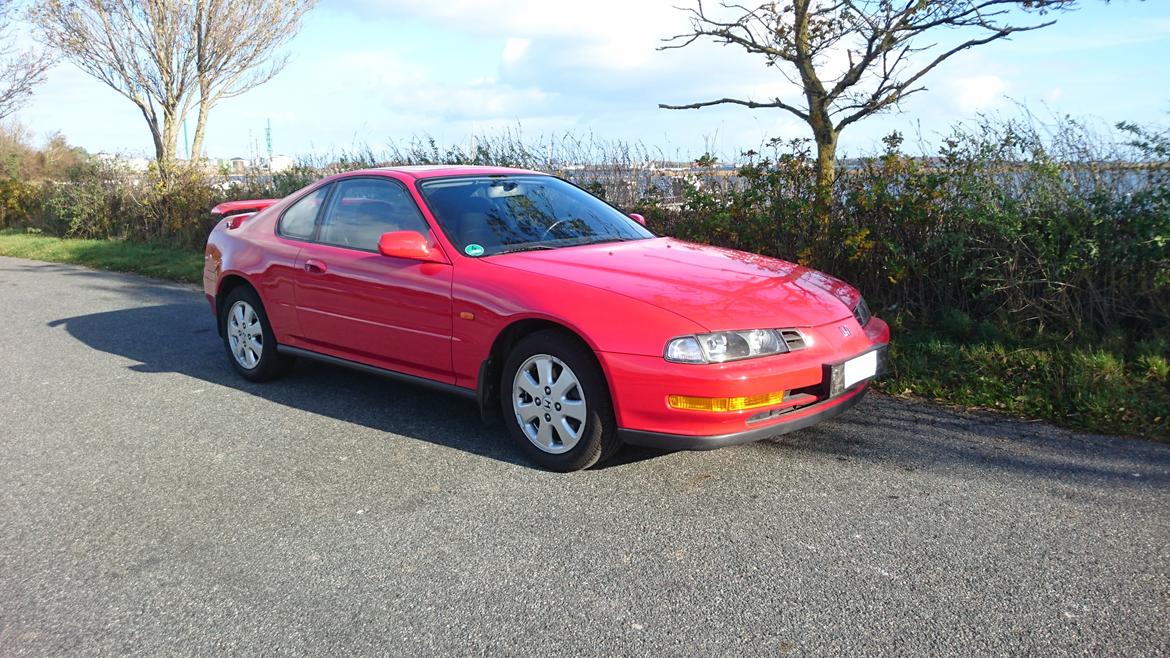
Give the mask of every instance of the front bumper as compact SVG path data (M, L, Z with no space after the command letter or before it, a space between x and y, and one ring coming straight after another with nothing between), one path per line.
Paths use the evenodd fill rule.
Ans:
M618 429L618 436L625 444L669 450L709 450L776 437L805 428L840 415L860 402L867 390L867 386L863 383L839 397L822 401L793 412L798 416L779 423L768 424L762 427L721 435L695 436L622 429Z
M844 389L842 378L832 376L844 361L872 351L879 352L879 375L883 364L890 333L887 324L876 317L863 329L852 320L835 322L822 327L802 328L812 339L812 347L773 357L699 366L666 362L660 357L598 352L610 386L619 433L628 443L679 449L701 449L756 440L789 432L844 412L861 398L870 378ZM667 403L670 395L716 398L760 395L785 390L785 399L775 406L734 411L689 410L673 408ZM841 331L843 323L851 331Z

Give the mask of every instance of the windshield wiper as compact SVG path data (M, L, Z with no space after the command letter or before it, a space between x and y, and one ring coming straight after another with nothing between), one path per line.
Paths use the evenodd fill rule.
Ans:
M635 240L640 238L614 236L606 236L598 239L577 243L571 246L590 245L611 242L622 242Z
M542 250L551 250L559 247L542 244L531 245L498 251L490 255L496 255L529 251Z
M572 247L590 245L611 242L622 242L636 240L641 238L632 237L610 236L604 236L597 239L587 240L555 245L541 244L527 245L495 252L490 255L495 255L528 251L557 249L565 247Z

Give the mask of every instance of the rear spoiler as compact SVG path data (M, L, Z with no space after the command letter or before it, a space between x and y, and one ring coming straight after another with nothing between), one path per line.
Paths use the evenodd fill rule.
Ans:
M217 205L211 210L211 214L217 218L246 213L255 213L260 211L279 202L281 199L259 199L255 200L244 200L223 202Z

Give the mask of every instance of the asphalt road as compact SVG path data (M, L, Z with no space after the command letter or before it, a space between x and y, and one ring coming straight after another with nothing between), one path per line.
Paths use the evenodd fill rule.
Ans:
M0 655L171 654L609 655L1058 654L1167 655L1170 651L1170 445L1088 435L873 396L841 419L776 440L705 453L630 452L609 468L568 475L541 472L520 461L501 428L482 428L471 403L330 366L300 363L291 378L265 385L246 384L230 370L201 293L188 287L68 266L0 259Z

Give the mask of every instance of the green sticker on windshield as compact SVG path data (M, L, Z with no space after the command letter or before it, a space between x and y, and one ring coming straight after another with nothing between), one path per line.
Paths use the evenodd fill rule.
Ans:
M483 255L485 250L481 245L472 243L466 246L464 250L468 256L477 257Z

